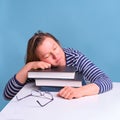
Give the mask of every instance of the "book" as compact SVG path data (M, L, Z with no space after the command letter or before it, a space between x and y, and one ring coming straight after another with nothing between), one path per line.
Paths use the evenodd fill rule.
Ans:
M82 81L83 79L82 74L81 74L77 72L75 74L75 78L73 79L50 79L52 78L48 79L39 79L41 78L35 79L35 85L38 86L51 86L60 87L69 86L74 87L78 87L82 86Z
M33 70L28 71L28 78L36 78L34 79L38 78L42 78L49 79L47 78L58 79L62 79L60 78L65 79L74 79L75 75L75 68L71 66L63 66L61 67L54 67L45 69L41 69Z

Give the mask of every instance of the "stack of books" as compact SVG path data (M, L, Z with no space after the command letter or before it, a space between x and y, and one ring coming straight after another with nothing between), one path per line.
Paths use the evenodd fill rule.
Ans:
M31 70L28 72L28 78L34 78L35 80L36 87L37 86L55 86L62 87L66 86L79 87L82 85L82 75L80 73L76 72L75 73L75 68L71 66L64 66L62 67L55 67L42 70L43 69Z

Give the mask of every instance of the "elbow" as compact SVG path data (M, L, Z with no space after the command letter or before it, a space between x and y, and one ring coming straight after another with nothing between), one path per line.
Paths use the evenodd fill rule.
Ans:
M3 94L3 98L6 100L11 100L13 97L8 94L7 91L4 90Z
M101 86L100 90L101 88L100 93L102 93L112 90L113 86L113 83L112 82L109 78L107 79L103 82L102 81L100 88Z
M95 83L99 86L100 90L99 89L99 94L102 93L112 90L113 86L112 80L106 76L104 74L103 76L96 80Z

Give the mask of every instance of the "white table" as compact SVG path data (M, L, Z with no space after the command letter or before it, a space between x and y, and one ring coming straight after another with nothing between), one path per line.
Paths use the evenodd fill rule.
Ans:
M35 102L35 98L31 97L29 97L21 101L17 101L15 96L12 100L11 100L1 112L0 115L0 120L42 120L40 119L47 120L120 120L120 83L116 83L113 83L113 90L110 91L99 95L89 96L78 99L68 100L58 97L57 98L56 92L52 93L54 97L54 101L53 101L46 106L45 107L41 107ZM28 94L31 90L38 89L33 85L35 84L27 84L17 95L21 96L19 95Z

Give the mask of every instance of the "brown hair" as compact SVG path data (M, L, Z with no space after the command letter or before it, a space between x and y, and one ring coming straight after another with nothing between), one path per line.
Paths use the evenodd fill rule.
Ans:
M38 44L42 44L42 42L46 39L44 38L49 37L56 41L59 45L60 45L58 40L51 34L50 33L46 33L39 31L33 35L29 40L27 46L26 60L25 63L27 63L33 61L38 61L39 60L36 55L35 53L36 47L37 49Z

